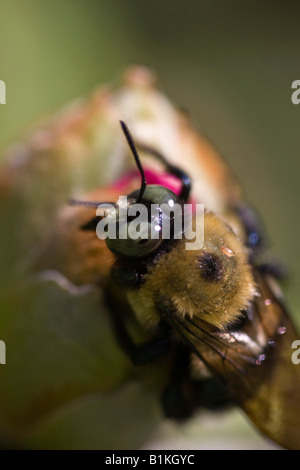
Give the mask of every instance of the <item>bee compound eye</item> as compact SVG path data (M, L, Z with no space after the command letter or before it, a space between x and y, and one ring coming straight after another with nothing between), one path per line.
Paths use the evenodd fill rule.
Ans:
M170 189L163 186L153 184L147 186L144 192L142 201L147 202L145 203L159 204L159 205L163 204L172 208L177 204L181 205L181 202L177 195ZM135 199L138 197L138 189L132 193L128 197Z
M140 222L132 221L123 227L119 227L116 238L111 238L107 237L106 240L107 247L113 252L119 255L127 257L140 258L144 257L152 253L157 249L158 249L162 242L159 231L155 234L155 227L151 229L152 225L150 222Z

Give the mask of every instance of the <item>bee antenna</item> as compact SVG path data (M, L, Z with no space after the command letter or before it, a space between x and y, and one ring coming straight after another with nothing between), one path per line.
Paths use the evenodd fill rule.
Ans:
M141 175L141 185L139 193L137 199L137 203L139 203L142 199L145 190L147 185L147 183L142 165L132 136L126 124L121 120L120 123L124 134L128 144L134 157L136 164Z
M68 202L69 205L76 206L81 206L97 208L103 202L89 201L85 201L73 199L69 199Z

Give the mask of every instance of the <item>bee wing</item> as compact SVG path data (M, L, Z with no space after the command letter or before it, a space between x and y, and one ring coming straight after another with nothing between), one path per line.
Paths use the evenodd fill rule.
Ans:
M293 341L299 337L280 299L275 295L275 291L269 282L256 272L258 292L242 326L237 329L232 328L225 331L214 331L209 325L198 318L187 318L181 319L176 315L167 315L168 321L194 352L198 355L211 371L219 377L227 386L238 405L244 410L255 425L265 434L284 448L293 449L300 449L300 365L293 364L291 359L292 353L291 345Z

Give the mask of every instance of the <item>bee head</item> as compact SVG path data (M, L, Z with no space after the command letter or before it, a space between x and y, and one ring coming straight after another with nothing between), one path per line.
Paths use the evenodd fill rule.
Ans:
M147 185L144 171L131 134L125 123L121 121L121 126L141 176L141 187L126 196L120 196L117 203L83 203L73 200L73 204L91 205L97 208L97 216L86 224L81 227L82 229L96 231L98 238L106 240L107 247L115 254L128 259L142 259L152 254L160 248L165 238L171 239L174 235L174 216L179 207L179 218L182 217L182 199L175 194L171 189L160 185ZM162 161L163 157L156 153L155 156ZM172 168L172 172L178 173L177 168ZM166 229L170 230L166 238ZM189 182L185 184L189 187Z

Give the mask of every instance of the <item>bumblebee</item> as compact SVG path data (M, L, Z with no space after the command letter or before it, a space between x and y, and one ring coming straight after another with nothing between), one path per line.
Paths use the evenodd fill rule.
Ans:
M174 229L168 239L106 239L106 244L112 255L109 271L102 286L117 341L136 367L150 363L159 364L160 357L171 356L171 371L162 396L162 405L166 416L179 419L187 417L199 406L215 409L228 404L237 403L261 432L285 449L300 449L300 407L298 399L300 388L300 369L291 360L291 345L299 336L285 307L279 285L281 274L275 265L261 261L264 245L261 227L256 214L251 208L233 198L233 202L228 204L226 218L206 210L204 216L204 243L201 249L186 250L184 232L180 240L174 237ZM158 150L140 142L135 142L126 125L121 121L122 128L137 165L142 183L128 194L128 208L137 201L147 206L171 199L183 207L192 200L192 181L187 172L169 162ZM169 178L167 183L160 172L148 171L141 165L140 154L154 160L161 165ZM81 223L80 230L95 232L101 216L96 216ZM142 343L136 341L131 333L131 326L135 322L148 338ZM97 207L99 202L71 201L75 204ZM117 219L119 230L122 221Z

